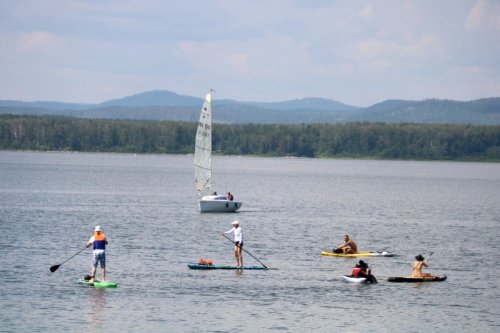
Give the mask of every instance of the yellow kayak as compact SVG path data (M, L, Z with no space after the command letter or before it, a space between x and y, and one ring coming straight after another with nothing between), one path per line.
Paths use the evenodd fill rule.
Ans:
M354 254L334 253L335 252L322 251L321 254L325 256L346 257L371 257L375 256L390 257L394 256L395 254L387 252L388 251L378 251L380 252L372 251L360 251Z

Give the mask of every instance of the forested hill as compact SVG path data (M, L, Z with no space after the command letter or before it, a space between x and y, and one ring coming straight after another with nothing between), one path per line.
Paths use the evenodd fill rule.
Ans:
M314 157L350 157L400 159L500 161L500 125L492 126L478 125L395 124L379 123L350 123L346 124L213 124L213 149L221 154ZM31 150L61 150L101 152L156 153L193 153L197 122L106 120L73 118L0 115L0 149Z
M224 99L218 100L215 95L213 103L213 116L214 122L224 123L287 124L337 123L360 122L459 124L479 124L489 125L500 124L500 97L487 98L470 101L461 101L430 99L421 101L391 100L385 101L366 108L362 108L323 98L307 98L278 102L246 102ZM145 120L197 121L203 99L198 97L185 96L167 91L151 91L119 99L112 100L97 104L78 104L55 102L0 101L0 114L35 115L51 115L87 118Z

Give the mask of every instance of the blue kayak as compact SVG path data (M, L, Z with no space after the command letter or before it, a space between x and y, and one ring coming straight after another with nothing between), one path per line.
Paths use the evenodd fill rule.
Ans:
M264 270L268 268L266 268L262 266L241 266L243 267L230 266L212 265L198 264L192 263L194 264L188 264L189 269L210 270L218 269L225 270Z

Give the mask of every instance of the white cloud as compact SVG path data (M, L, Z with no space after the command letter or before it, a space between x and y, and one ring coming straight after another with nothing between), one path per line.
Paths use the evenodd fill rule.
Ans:
M477 0L474 5L470 10L466 18L465 23L465 28L469 30L477 30L481 31L486 29L490 29L495 31L500 32L500 2L492 0Z
M45 31L35 31L27 33L23 33L19 35L16 45L19 50L25 52L46 52L59 46L61 42L59 38L55 34Z
M361 13L361 17L364 18L368 18L372 17L373 13L373 9L372 5L369 4L364 7Z

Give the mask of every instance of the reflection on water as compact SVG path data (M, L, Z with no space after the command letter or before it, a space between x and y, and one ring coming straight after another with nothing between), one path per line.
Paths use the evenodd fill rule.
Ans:
M89 309L87 321L90 323L90 330L96 332L102 328L105 321L107 317L106 305L107 305L106 299L107 295L110 291L104 289L98 288L88 288L92 290L90 290L87 296L86 301L87 308Z

